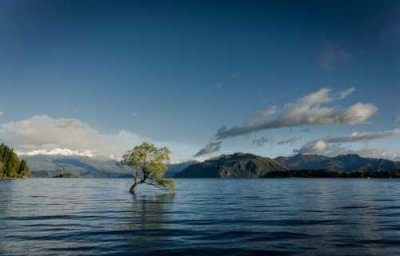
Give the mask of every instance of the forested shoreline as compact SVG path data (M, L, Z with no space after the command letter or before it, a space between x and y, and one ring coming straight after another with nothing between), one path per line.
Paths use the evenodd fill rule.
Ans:
M30 170L25 160L20 160L18 156L13 150L13 149L9 147L4 144L0 144L0 179L15 178L23 178L30 177L31 175Z
M295 177L302 178L400 178L400 170L384 171L375 171L371 170L348 172L341 172L330 170L291 170L287 171L271 172L261 178L288 178L292 177L297 178Z

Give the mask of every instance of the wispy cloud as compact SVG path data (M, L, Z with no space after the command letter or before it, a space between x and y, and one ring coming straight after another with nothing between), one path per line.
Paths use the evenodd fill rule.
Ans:
M270 143L274 140L263 137L260 137L262 138L254 139L252 142L252 144L257 145L255 146L261 147L268 143Z
M378 148L364 148L355 150L347 148L340 146L340 144L336 145L327 144L323 141L319 140L312 143L307 144L301 148L305 151L294 151L302 154L313 154L324 155L333 157L338 155L349 154L355 154L359 155L363 157L388 159L396 161L400 161L400 152L392 151L384 149Z
M216 84L216 88L219 89L223 88L224 86L240 77L241 73L238 72L234 72L236 73L233 73L229 76L222 79Z
M264 123L272 116L277 113L277 108L274 106L272 106L262 111L254 116L246 122L246 125L251 126L255 126L260 125Z
M347 97L352 94L355 90L355 89L356 88L353 87L349 88L346 90L339 92L338 98L341 99L343 99Z
M264 146L266 144L283 145L292 145L300 139L296 137L293 137L277 141L274 139L267 138L265 137L260 137L262 138L255 139L252 141L252 145L253 144L260 147Z
M340 62L347 61L353 58L353 55L343 48L341 46L333 44L326 44L323 48L319 56L319 66L321 69L328 70L335 68Z
M294 103L288 103L280 111L275 107L269 107L264 111L249 120L243 125L230 128L222 127L217 132L215 137L219 140L251 133L263 130L285 127L291 127L309 125L323 125L346 124L359 124L364 122L373 116L378 111L377 107L372 104L359 102L346 108L334 107L328 107L326 104L348 97L354 90L353 88L334 94L331 89L323 88L301 98Z
M278 145L288 145L286 144L292 145L298 141L300 139L296 137L294 137L290 138L281 140L276 143Z
M194 155L194 157L198 157L201 156L206 155L217 152L220 150L222 141L215 141L217 142L212 142L208 144Z
M394 118L394 122L396 123L400 123L400 114L395 117Z
M342 144L360 142L366 142L387 137L400 136L400 127L395 129L386 131L368 132L354 132L349 135L333 137L326 137L314 140L309 142L305 144L299 149L294 151L303 154L315 154L334 155L346 153L355 151L347 149L341 147Z
M395 161L400 161L400 152L397 152L383 149L379 148L367 148L369 149L351 150L350 150L345 153L354 153L364 157L376 158L389 159Z

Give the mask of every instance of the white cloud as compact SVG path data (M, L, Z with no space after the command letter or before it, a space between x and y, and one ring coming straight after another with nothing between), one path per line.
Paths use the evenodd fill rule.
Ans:
M347 108L333 107L324 106L328 103L346 98L354 91L354 87L333 95L331 89L323 88L301 98L296 102L287 104L282 110L277 111L276 107L271 107L262 112L254 118L249 120L242 126L238 126L231 128L222 127L216 132L216 139L224 139L264 130L285 127L291 127L307 125L324 125L347 124L359 124L364 122L373 116L378 110L376 106L368 103L357 103ZM269 118L275 114L276 118Z
M154 141L148 138L144 138L135 133L124 130L112 133L104 133L97 130L88 124L77 119L69 118L53 118L46 115L39 115L23 120L2 124L0 127L0 139L15 148L18 153L25 154L59 154L66 155L99 156L117 159L125 152L134 146L146 140L154 143L160 146L169 146L173 152L172 161L178 161L190 157L190 149L193 153L196 147L177 142L166 142Z
M319 154L326 153L326 151L329 147L329 145L325 140L319 139L321 140L317 140L309 142L302 146L302 148L298 150L295 151L302 154Z
M4 114L4 112L2 111L0 111L0 116L3 116Z
M353 149L345 148L335 144L334 145L328 144L325 141L322 140L308 143L303 146L303 151L294 151L302 154L312 154L323 155L333 157L338 155L349 154L355 154L359 155L363 157L374 158L380 158L387 159L395 161L400 161L400 152L392 151L387 150L379 148L373 148Z
M400 152L389 151L384 149L374 148L370 148L368 149L364 149L353 151L352 152L360 155L364 157L374 158L378 158L389 159L395 161L400 161Z
M272 106L261 112L256 115L247 121L247 125L250 126L255 126L260 125L264 123L272 116L277 112L277 108L274 106Z
M338 97L340 98L338 99L343 99L347 97L352 94L355 90L355 89L356 88L352 87L348 89L340 92Z
M349 135L333 137L326 137L314 140L309 142L305 144L299 149L294 151L303 154L320 154L324 155L333 156L341 154L356 153L366 157L382 158L386 158L395 159L400 155L400 153L396 152L392 152L380 149L370 148L357 150L353 150L342 147L342 144L361 142L365 142L382 138L396 136L400 136L400 127L395 129L386 131L368 132L354 132Z
M91 157L95 157L91 151L83 151L73 150L67 149L55 148L51 150L38 149L40 150L35 150L28 152L17 152L17 153L30 156L39 155L54 155L73 156L78 156Z
M340 143L353 142L366 141L383 138L385 137L396 136L400 136L400 128L396 128L396 129L386 131L370 132L354 132L347 136L329 137L328 137L324 140L328 142L329 143Z
M58 149L65 149L77 152L89 152L93 155L112 156L119 156L130 147L137 143L139 143L144 140L136 134L122 130L116 133L109 134L100 132L87 124L76 119L66 118L55 119L45 115L39 115L24 120L2 124L0 130L0 137L7 143L15 147L20 152L26 154L32 154L35 152L53 152Z

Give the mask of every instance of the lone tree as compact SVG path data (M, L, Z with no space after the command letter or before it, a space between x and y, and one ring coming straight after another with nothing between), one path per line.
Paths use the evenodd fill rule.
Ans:
M129 191L130 193L134 194L136 186L143 183L154 186L158 188L174 189L175 183L173 179L167 179L163 178L164 174L168 168L166 164L170 157L170 151L167 147L158 148L154 145L147 142L145 142L140 145L133 148L133 150L127 152L123 157L121 164L129 166L133 169L133 177L134 181Z

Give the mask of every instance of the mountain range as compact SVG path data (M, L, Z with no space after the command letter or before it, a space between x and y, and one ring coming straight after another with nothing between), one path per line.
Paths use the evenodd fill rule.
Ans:
M248 178L265 177L272 173L276 174L280 172L290 171L311 170L322 170L349 173L363 171L391 171L396 169L400 169L400 163L384 159L365 158L354 154L342 155L334 157L329 157L318 155L307 155L299 154L287 157L278 157L274 159L266 157L245 153L233 153L235 154L223 155L201 162L191 161L168 165L168 169L165 175L166 177L187 178L210 178L227 177ZM88 178L118 178L131 177L131 170L127 167L120 166L117 161L110 159L94 158L79 156L45 155L36 155L34 156L22 156L23 159L27 161L33 177L53 177L59 175L60 173L67 172L77 177Z
M354 154L341 155L334 157L329 157L318 155L309 155L299 154L289 157L278 157L273 160L285 166L291 170L324 170L342 172L367 171L369 170L378 171L388 171L396 169L400 167L400 163L384 159L366 158L358 156L360 155Z
M37 155L31 156L23 155L21 158L27 161L33 177L53 177L60 176L60 174L65 173L71 174L73 177L88 178L119 178L132 177L130 168L119 165L118 161L105 158L94 158L82 156L47 155ZM189 161L175 164L169 164L168 169L165 175L167 177L173 177L178 173L190 165L195 163L195 161Z
M285 171L288 169L281 164L269 158L245 153L234 153L236 154L224 155L201 162L193 164L189 166L175 176L178 178L215 178L224 177L247 178L253 178L265 176L270 172L276 172Z
M317 155L307 155L299 154L287 157L278 157L274 159L251 154L237 153L229 155L224 155L191 165L186 168L176 175L177 178L198 178L239 177L243 178L284 177L294 176L301 177L314 177L341 176L352 177L351 173L368 172L390 172L400 168L400 163L384 159L364 158L354 154L342 155L334 157L329 157Z
M27 156L25 155L20 157L27 161L28 165L30 168L33 177L53 177L58 175L63 172L69 173L77 177L88 178L104 178L109 177L113 178L124 177L130 177L130 170L126 167L120 166L117 161L111 159L101 158L94 158L82 156L45 155L41 155Z

